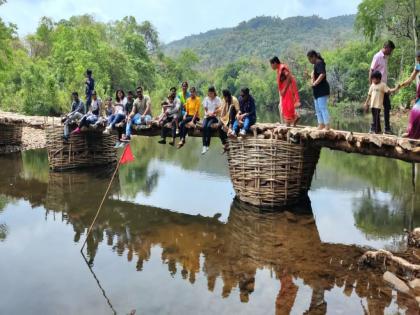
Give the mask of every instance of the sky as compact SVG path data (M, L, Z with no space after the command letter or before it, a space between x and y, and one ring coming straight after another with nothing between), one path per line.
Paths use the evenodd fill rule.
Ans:
M41 17L46 16L50 17L54 20L66 19L73 15L92 14L97 19L104 22L120 19L128 15L134 15L139 22L146 20L151 21L158 31L161 39L165 43L182 38L189 35L208 31L212 29L235 26L241 22L260 15L277 16L283 18L300 15L306 16L317 15L326 18L347 14L354 14L357 10L357 6L361 0L291 0L287 1L275 0L214 0L208 1L204 0L7 0L7 3L0 7L0 16L4 21L16 24L20 36L24 36L35 31Z

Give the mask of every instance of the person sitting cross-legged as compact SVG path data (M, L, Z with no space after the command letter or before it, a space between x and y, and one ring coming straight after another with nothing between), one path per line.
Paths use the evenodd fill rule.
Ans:
M126 141L130 140L132 131L131 129L133 124L138 126L143 125L150 125L152 120L151 107L152 107L151 100L149 96L143 94L143 87L138 87L136 91L137 97L134 103L131 111L128 116L125 135L122 136L122 141Z
M241 136L245 136L247 132L249 132L251 126L256 123L256 108L254 98L250 94L249 87L241 89L239 101L240 109L236 117L235 121L233 125L233 130L229 135L234 137L238 135L238 132Z
M180 141L177 147L180 148L184 145L187 133L187 125L191 123L191 124L195 125L195 124L199 119L199 112L201 104L201 100L199 96L197 96L196 88L191 86L190 92L190 96L185 102L184 107L185 113L179 125L180 133Z
M101 110L101 107L102 103L101 99L97 97L97 95L96 91L93 91L91 95L92 98L91 101L90 109L88 113L82 117L77 128L71 133L74 134L78 134L81 132L81 128L90 126L91 125L95 127L97 126L96 123L98 121Z
M81 119L85 113L85 106L83 102L79 99L79 96L77 92L73 92L72 95L72 103L71 112L66 115L63 119L64 127L64 132L63 139L64 141L68 141L70 132L70 125Z
M166 144L166 140L168 129L167 131L166 125L171 122L172 140L169 144L174 146L176 134L176 119L175 119L178 115L179 111L181 107L181 104L175 93L171 93L168 97L167 101L166 101L168 105L165 105L165 111L160 121L160 126L162 127L161 134L161 140L158 142L161 144Z

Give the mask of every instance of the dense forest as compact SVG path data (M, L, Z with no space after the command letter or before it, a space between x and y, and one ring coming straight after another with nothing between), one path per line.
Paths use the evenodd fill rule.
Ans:
M340 17L325 20L318 17L297 17L285 19L260 17L241 23L236 28L215 30L166 45L160 43L157 31L149 21L137 21L133 16L107 23L100 22L90 15L77 16L57 21L47 17L41 19L36 30L24 38L18 37L16 25L7 24L0 19L0 109L18 111L30 114L59 115L70 107L70 93L75 90L83 94L84 86L84 73L87 68L93 69L97 92L102 98L113 95L115 89L134 90L137 85L143 85L151 96L155 111L171 86L179 86L182 81L187 80L204 94L209 85L215 85L217 89L228 88L236 95L242 86L248 86L256 99L260 118L264 119L264 113L275 111L278 100L275 76L268 63L268 58L275 54L288 64L297 78L304 106L313 106L308 74L313 70L306 57L306 51L310 48L320 50L327 63L328 76L333 92L330 102L336 112L345 112L349 109L359 108L366 95L368 87L368 70L372 56L381 48L385 39L391 39L398 45L389 63L391 86L409 75L413 68L415 51L418 46L420 5L420 0L363 0L359 6L357 15ZM393 105L407 107L414 96L413 90L406 89L393 98ZM0 0L0 5L6 1Z

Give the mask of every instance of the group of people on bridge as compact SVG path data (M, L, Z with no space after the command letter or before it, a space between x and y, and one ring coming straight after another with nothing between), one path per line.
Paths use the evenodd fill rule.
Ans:
M78 134L84 126L93 126L106 125L105 134L116 128L119 132L119 139L116 146L122 146L131 139L132 125L149 128L154 120L162 127L160 143L165 145L169 132L172 138L169 144L174 146L176 138L180 138L177 149L185 145L188 128L195 128L200 118L200 109L203 108L204 114L202 125L203 154L207 153L210 146L212 130L216 128L226 153L228 137L245 136L257 119L257 114L255 101L248 88L242 88L237 99L228 89L222 90L222 97L218 96L215 86L209 87L203 102L198 94L196 87L189 88L188 81L183 82L178 93L176 87L172 87L166 99L162 102L160 115L153 119L151 98L145 94L142 86L137 87L135 96L131 90L126 93L120 89L116 91L114 100L109 96L103 105L95 90L95 84L91 70L86 70L86 105L81 101L77 92L72 92L72 110L63 118L64 128L64 141L68 141L70 134L70 126L76 122L79 124L72 134ZM372 116L371 133L381 133L380 113L384 112L385 133L391 134L390 119L391 100L390 95L400 89L409 86L420 73L420 51L416 56L417 64L410 77L392 89L387 86L388 72L388 60L396 46L392 41L386 41L382 49L374 57L369 72L370 87L365 105L366 112L370 107ZM280 117L287 126L296 126L300 116L297 110L301 105L297 83L289 67L280 61L278 57L274 57L270 59L271 68L276 71L279 96L279 107ZM308 61L313 65L313 71L310 77L314 100L314 105L319 129L330 130L330 117L328 109L328 100L330 93L330 87L327 78L326 64L320 53L310 50L307 54ZM420 85L418 85L416 99L410 115L406 137L420 139Z

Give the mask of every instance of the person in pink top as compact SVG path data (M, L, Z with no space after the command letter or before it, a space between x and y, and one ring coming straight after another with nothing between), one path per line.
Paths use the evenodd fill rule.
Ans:
M383 47L379 52L374 55L370 69L369 74L369 78L370 86L372 83L371 76L373 72L378 71L382 74L382 82L387 84L388 76L388 60L392 53L395 48L395 44L390 40L385 43ZM390 117L391 103L389 94L387 93L384 98L383 106L384 112L384 117L385 133L390 134L392 133L390 125Z

